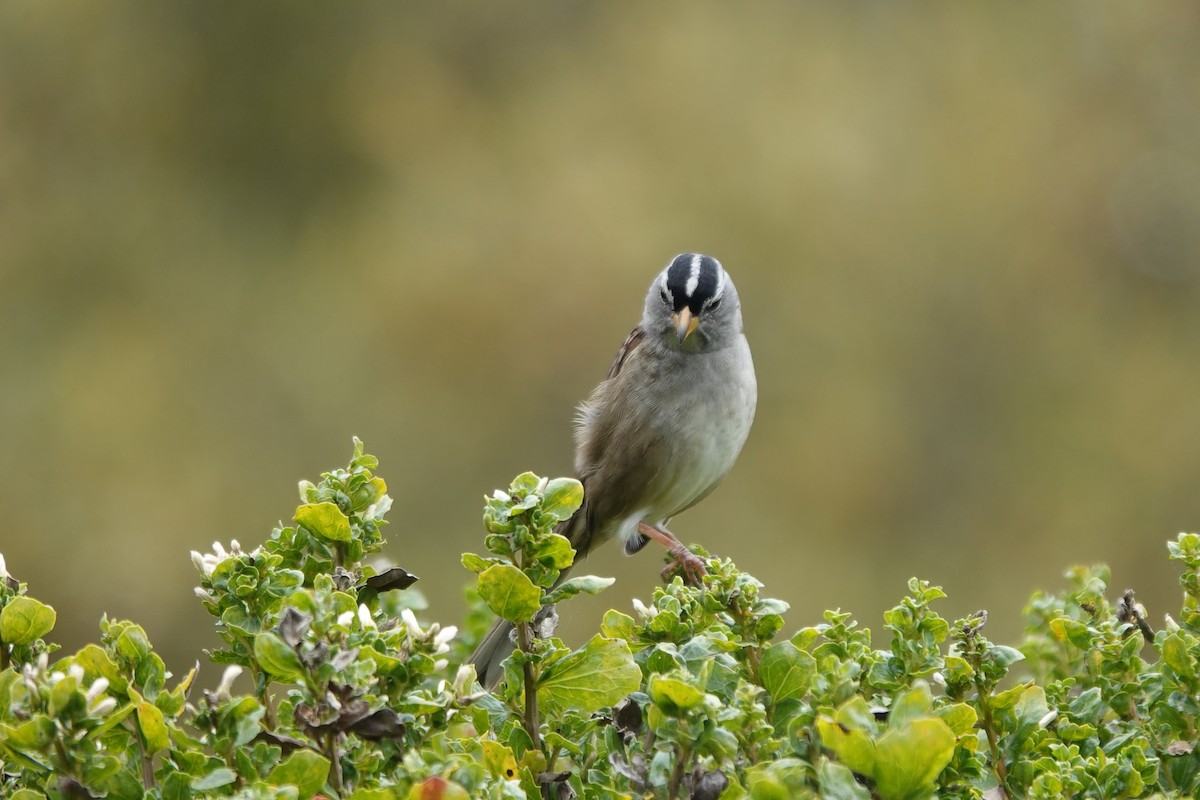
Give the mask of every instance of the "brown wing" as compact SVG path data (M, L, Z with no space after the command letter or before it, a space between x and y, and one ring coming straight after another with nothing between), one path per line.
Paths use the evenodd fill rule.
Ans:
M639 325L632 330L623 343L617 354L615 359L605 379L610 380L619 374L625 362L630 355L640 344L644 340L645 332Z

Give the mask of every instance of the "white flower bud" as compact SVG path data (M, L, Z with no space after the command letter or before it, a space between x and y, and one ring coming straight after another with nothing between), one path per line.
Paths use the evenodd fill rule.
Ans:
M358 608L358 616L360 623L364 629L369 628L373 629L377 627L373 618L369 610L365 604L360 604Z
M464 664L459 667L452 683L456 696L462 696L466 694L471 690L477 679L477 673L474 664Z
M454 639L457 634L457 626L448 626L439 630L434 637L434 643L437 648L438 654L448 652L449 648L449 643Z
M106 678L100 677L95 680L86 692L86 697L89 705L96 701L108 688L109 682Z
M117 702L115 698L110 697L106 697L94 705L89 707L89 713L94 716L99 717L105 716L116 708Z
M215 693L219 700L223 700L228 699L231 695L232 685L237 678L242 674L243 668L237 665L230 665L224 671L220 682Z

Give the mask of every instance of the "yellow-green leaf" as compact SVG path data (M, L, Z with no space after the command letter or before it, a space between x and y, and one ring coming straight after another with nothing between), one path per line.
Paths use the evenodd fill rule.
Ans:
M955 736L947 724L935 716L913 720L907 725L888 730L875 744L876 762L875 782L878 793L883 800L905 800L928 796L937 777L949 762L955 746Z
M542 514L555 520L560 521L570 518L580 506L583 500L583 486L578 480L571 478L557 478L549 480L543 492L541 507Z
M302 505L298 507L294 517L294 521L326 540L342 542L351 541L352 534L348 517L333 502L322 502Z
M532 620L541 607L541 592L523 572L514 566L507 564L496 564L483 571L478 577L478 593L492 611L502 618L511 622L527 622Z
M12 645L28 645L51 631L56 623L56 613L53 608L27 596L18 596L11 599L0 612L0 642Z
M256 636L254 642L254 654L261 667L272 677L285 682L299 681L303 673L303 667L296 652L278 636L272 633L264 632Z
M137 702L136 712L138 724L146 744L148 755L167 749L169 745L169 735L161 710L148 701L142 699Z
M828 717L822 716L817 719L817 728L823 744L836 755L838 760L854 771L867 777L874 777L876 765L875 745L864 730L848 727Z
M812 655L800 649L790 641L785 640L771 646L764 652L760 665L760 675L762 687L770 694L772 702L777 704L786 700L803 697L808 690L816 671L816 663Z
M567 708L584 713L591 713L618 702L641 687L641 670L634 661L632 653L626 641L608 639L596 634L587 645L547 667L538 688L538 702L550 712Z
M293 786L297 789L300 800L308 800L324 787L330 767L330 760L310 750L301 749L294 752L275 767L267 776L267 781L276 786Z
M670 716L680 716L688 710L697 706L703 701L705 694L703 689L679 679L663 675L653 675L649 680L648 693L652 702L666 714Z

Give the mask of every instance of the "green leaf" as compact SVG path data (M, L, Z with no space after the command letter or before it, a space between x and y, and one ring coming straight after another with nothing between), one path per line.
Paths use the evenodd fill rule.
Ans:
M46 800L46 795L41 792L27 788L18 790L11 796L10 800Z
M44 715L40 714L17 726L0 725L0 737L7 746L26 752L38 752L47 746L55 737L57 729L52 719Z
M962 736L972 732L979 716L973 706L965 703L958 703L940 708L936 711L936 715L943 720L956 736Z
M493 561L482 557L472 553L464 553L461 557L461 564L468 570L477 574L482 572L494 563Z
M1169 634L1163 639L1161 649L1162 659L1176 674L1188 678L1195 677L1195 668L1188 650L1187 642L1178 630Z
M550 712L566 709L587 714L615 704L641 687L641 672L626 641L609 639L596 634L586 646L549 665L543 674L537 691L539 703Z
M778 704L787 700L803 697L808 690L816 673L816 661L810 654L800 649L790 641L782 641L767 648L762 657L759 669L762 687L769 693L774 704Z
M278 786L293 786L297 788L300 800L306 800L314 796L325 784L330 768L330 760L312 751L302 749L296 751L271 770L267 777L268 783Z
M322 502L302 505L296 509L294 521L326 540L341 542L351 541L352 533L348 517L333 502Z
M557 478L549 481L544 489L541 507L542 514L556 521L568 520L583 503L583 486L578 480L571 478Z
M1006 668L1017 662L1024 660L1026 656L1019 650L1012 647L1001 645L991 647L990 654L994 661L1000 665Z
M896 696L892 704L889 716L889 727L898 727L907 723L912 720L927 717L930 713L933 705L931 693L927 684L923 682L916 682L912 688Z
M1058 617L1050 621L1049 626L1052 634L1060 641L1068 641L1078 648L1086 650L1091 647L1091 636L1086 625L1078 621L1063 617Z
M883 800L906 800L927 796L933 788L933 782L949 762L955 748L955 736L945 722L935 717L914 720L907 725L888 730L876 743L876 787Z
M562 570L569 566L573 563L576 553L570 542L566 537L556 533L551 533L543 536L537 541L534 556L541 563L552 568Z
M813 796L807 789L808 782L807 778L811 767L799 759L786 757L749 766L746 771L746 785L749 790L751 800L795 800L799 798L809 799Z
M138 726L141 731L146 744L147 756L169 748L169 737L163 714L154 704L142 699L137 702L136 710Z
M703 702L705 694L704 689L679 679L657 674L650 677L648 691L651 701L669 716L682 716L684 712L699 705Z
M191 787L194 791L201 792L208 791L232 784L236 780L237 774L231 769L226 767L222 767L214 770L203 777L192 781Z
M296 652L278 636L267 631L254 636L254 654L262 669L276 679L286 682L300 682L303 677L303 667Z
M478 593L492 611L502 618L511 622L527 622L532 620L541 607L541 591L520 569L508 564L498 564L490 567L480 574L478 580Z
M990 702L992 708L998 710L1012 707L1026 690L1032 685L1032 682L1026 682L1009 688L992 696Z
M604 614L601 624L601 632L608 638L629 640L633 637L635 630L635 622L632 617L621 612L611 609Z
M817 719L817 728L823 744L837 756L838 760L854 771L869 778L875 776L876 762L875 745L864 730L849 727L826 716L822 716Z
M0 612L0 642L12 645L28 645L51 631L56 623L56 613L53 608L27 596L18 596L11 599Z
M604 578L590 575L577 577L567 580L550 593L547 598L547 603L556 603L582 593L594 595L609 587L615 582L615 578Z
M101 677L108 679L111 691L122 694L126 692L128 683L117 665L103 648L95 644L89 644L78 651L73 658L73 663L78 665L84 669L85 676L89 682Z
M859 783L850 769L843 765L827 759L822 759L817 768L817 775L820 786L820 795L823 800L870 800L870 793L865 786Z

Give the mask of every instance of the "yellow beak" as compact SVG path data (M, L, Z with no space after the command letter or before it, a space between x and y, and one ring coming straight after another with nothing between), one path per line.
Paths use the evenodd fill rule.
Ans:
M680 343L684 342L689 337L699 324L699 317L692 314L691 309L686 306L672 316L673 323L677 333Z

